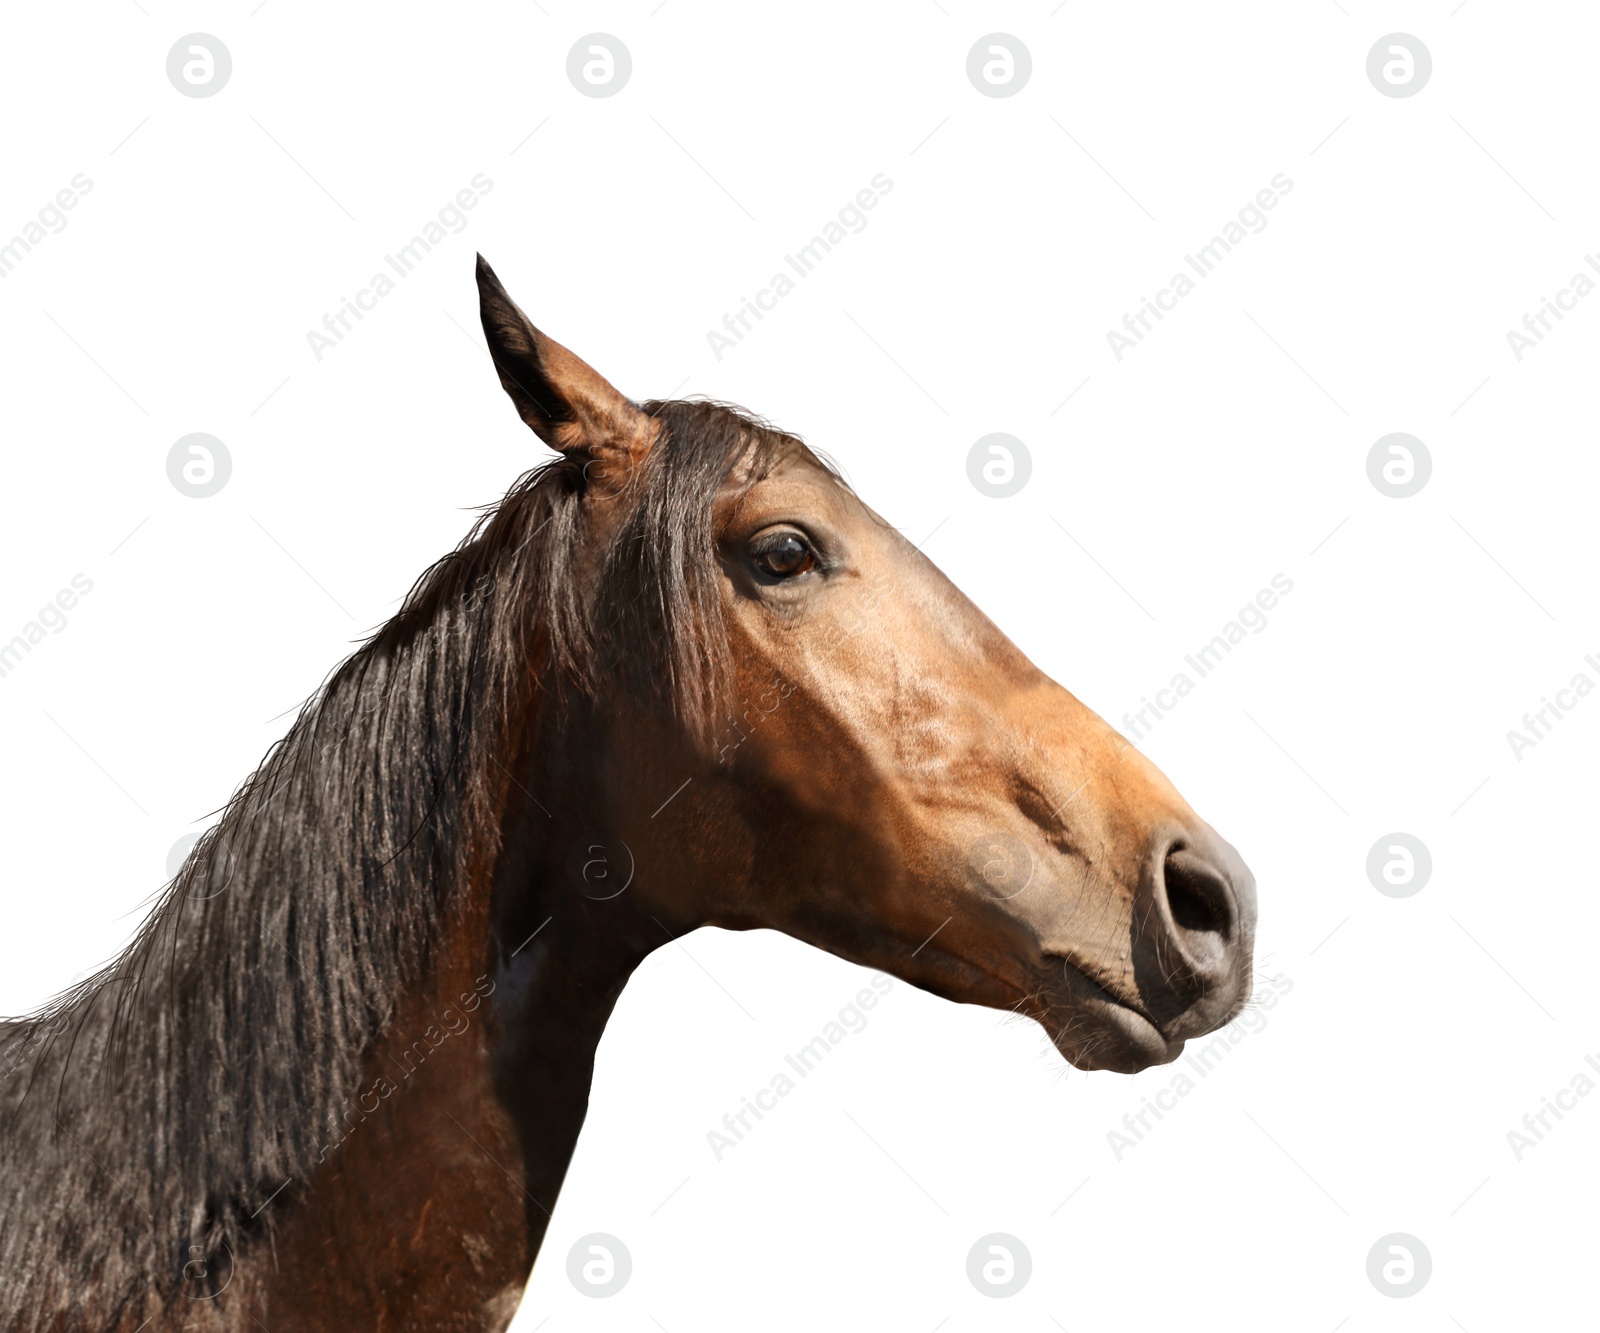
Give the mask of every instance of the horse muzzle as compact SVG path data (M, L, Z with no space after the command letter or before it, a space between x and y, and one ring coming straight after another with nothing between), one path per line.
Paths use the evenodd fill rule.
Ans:
M1253 876L1235 849L1198 821L1193 827L1163 826L1150 838L1133 903L1128 938L1129 966L1110 979L1064 952L1052 959L1062 970L1056 989L1070 1018L1051 1033L1055 1044L1076 1067L1130 1073L1178 1058L1187 1039L1207 1034L1231 1021L1249 1000L1257 900Z

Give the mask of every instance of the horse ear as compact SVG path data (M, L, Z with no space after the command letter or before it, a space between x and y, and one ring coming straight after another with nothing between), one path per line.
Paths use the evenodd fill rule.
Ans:
M524 422L545 442L562 453L599 457L623 455L636 462L657 436L659 425L577 356L538 330L510 297L490 266L479 254L476 270L482 324L499 378Z

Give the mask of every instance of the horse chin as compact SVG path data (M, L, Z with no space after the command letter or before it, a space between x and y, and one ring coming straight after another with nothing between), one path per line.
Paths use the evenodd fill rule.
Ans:
M1184 1040L1167 1036L1146 1013L1094 979L1085 968L1072 958L1059 958L1064 989L1056 982L1057 1003L1046 1007L1045 1025L1055 1046L1075 1068L1130 1074L1175 1060L1184 1048Z
M1143 1015L1114 1001L1094 999L1078 1010L1070 1021L1051 1034L1052 1042L1070 1064L1083 1071L1103 1070L1131 1075L1152 1066L1170 1063L1182 1053L1185 1041L1168 1039Z

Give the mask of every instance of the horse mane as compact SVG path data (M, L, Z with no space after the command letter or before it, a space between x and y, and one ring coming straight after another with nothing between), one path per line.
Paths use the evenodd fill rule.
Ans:
M92 1290L115 1320L172 1295L193 1258L240 1251L271 1226L262 1204L289 1179L306 1179L359 1083L362 1060L427 967L430 946L465 880L468 856L493 858L505 812L496 756L514 753L531 692L539 708L581 709L626 690L647 706L669 706L693 732L702 732L728 673L711 518L712 499L742 459L758 474L803 444L733 407L703 400L645 403L664 430L623 492L617 523L585 574L582 460L558 456L524 474L455 549L420 576L396 614L332 672L195 846L121 955L29 1016L0 1021L0 1324L17 1329L52 1327Z

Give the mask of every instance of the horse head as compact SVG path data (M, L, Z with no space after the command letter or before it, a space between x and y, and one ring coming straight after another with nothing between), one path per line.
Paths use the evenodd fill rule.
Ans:
M802 442L714 403L634 403L528 321L480 259L481 314L497 370L525 423L571 462L584 516L571 535L584 599L604 597L606 580L644 589L663 645L641 695L608 698L593 714L598 773L586 805L636 865L629 908L673 929L769 927L947 997L1031 1015L1073 1065L1129 1072L1174 1059L1185 1041L1228 1022L1248 1000L1256 908L1253 878L1241 859L1142 753L1033 663L906 538L881 518ZM631 615L621 598L612 623Z

